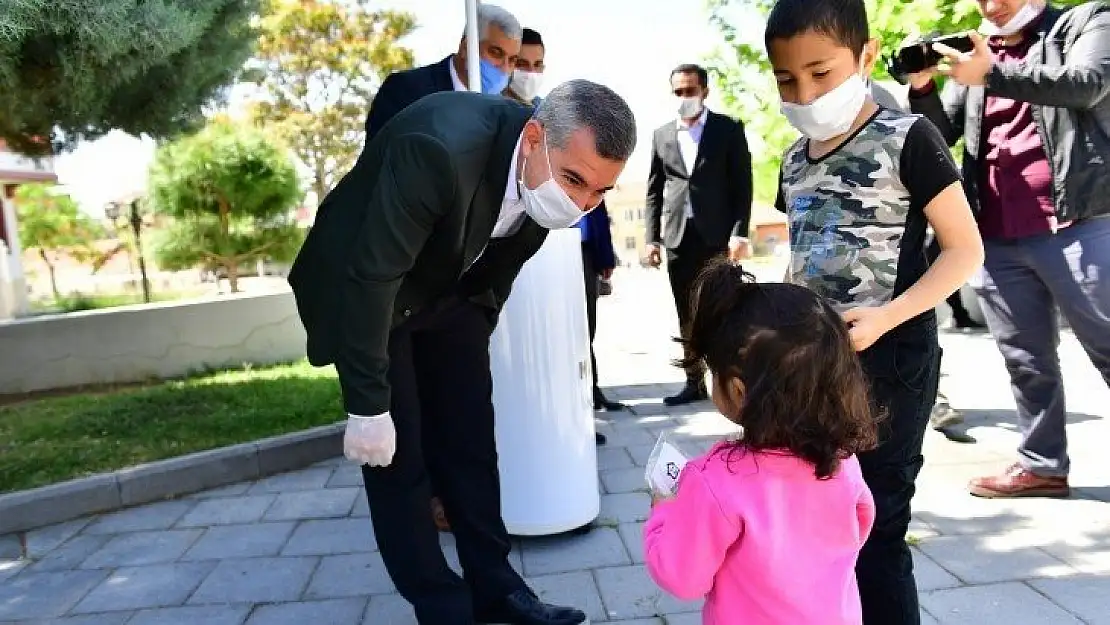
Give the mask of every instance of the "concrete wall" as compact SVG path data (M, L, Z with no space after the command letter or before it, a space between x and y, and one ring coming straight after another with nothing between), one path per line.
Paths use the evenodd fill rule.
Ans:
M208 300L140 305L0 322L0 395L91 384L130 382L175 377L208 368L286 362L305 356L305 333L297 315L293 295L287 290L278 293L230 295Z

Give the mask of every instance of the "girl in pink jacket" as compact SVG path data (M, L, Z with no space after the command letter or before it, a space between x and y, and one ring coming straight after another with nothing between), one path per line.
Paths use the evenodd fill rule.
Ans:
M705 270L694 293L691 327L685 342L689 360L703 359L713 374L712 400L723 416L743 427L742 440L718 444L704 456L691 460L682 470L674 498L657 498L643 532L647 569L660 587L677 597L690 600L704 597L703 623L707 625L860 625L862 618L854 566L874 519L874 504L854 454L875 446L875 416L868 397L868 386L843 320L821 297L803 287L786 284L759 284L739 267L721 260Z

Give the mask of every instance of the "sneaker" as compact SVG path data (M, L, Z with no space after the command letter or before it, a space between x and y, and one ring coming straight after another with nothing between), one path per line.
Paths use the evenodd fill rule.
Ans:
M931 410L930 419L930 426L935 430L942 430L946 428L962 424L964 421L963 415L958 411L954 409L946 402L937 402Z

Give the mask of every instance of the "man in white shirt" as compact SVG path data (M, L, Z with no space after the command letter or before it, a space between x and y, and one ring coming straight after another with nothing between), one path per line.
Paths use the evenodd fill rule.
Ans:
M653 137L646 203L647 260L652 267L662 264L662 250L666 248L668 273L682 333L688 320L690 292L693 281L710 259L726 252L735 261L748 256L748 232L753 195L751 158L742 123L708 110L704 103L708 93L708 75L705 69L688 63L673 69L670 80L677 118L656 129ZM664 400L667 405L676 406L708 398L703 367L692 366L687 369L687 383L681 392Z
M448 92L427 96L398 114L368 145L354 167L325 199L289 277L307 335L309 361L316 366L335 364L348 417L344 455L361 464L375 533L384 564L400 594L412 604L420 625L474 625L481 623L577 625L587 618L580 610L547 605L539 600L508 562L511 544L501 514L489 351L490 337L519 269L540 247L549 229L570 227L611 189L635 146L635 124L629 107L617 94L600 85L578 79L554 88L537 114L508 100ZM434 480L451 523L465 580L447 566L428 507Z
M385 79L374 98L366 122L367 144L392 117L412 103L429 94L444 91L468 91L467 56L467 39L464 32L457 51L437 63L391 74ZM508 11L495 5L480 3L477 15L479 38L481 93L500 94L507 86L521 50L523 30L517 19Z

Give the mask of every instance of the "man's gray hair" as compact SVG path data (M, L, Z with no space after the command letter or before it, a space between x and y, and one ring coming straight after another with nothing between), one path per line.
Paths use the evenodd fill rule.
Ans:
M594 137L596 153L603 158L623 162L629 159L636 145L637 135L634 116L626 101L608 87L585 80L578 79L560 84L548 94L536 112L534 117L543 125L551 146L558 149L565 149L573 133L581 128L590 131Z
M496 5L480 3L477 8L477 17L479 40L484 41L488 39L490 26L495 26L511 39L521 41L523 34L523 28L515 16L504 8ZM466 37L466 28L464 27L462 38Z

